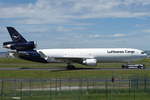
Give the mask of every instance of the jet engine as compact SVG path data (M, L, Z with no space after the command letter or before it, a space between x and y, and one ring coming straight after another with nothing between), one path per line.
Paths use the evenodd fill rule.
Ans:
M30 41L28 42L5 42L3 43L3 47L8 49L21 51L28 50L34 50L32 49L36 48L36 46L34 42L35 41Z
M84 60L83 61L84 66L85 65L92 66L96 66L97 64L97 60L95 59L86 59Z

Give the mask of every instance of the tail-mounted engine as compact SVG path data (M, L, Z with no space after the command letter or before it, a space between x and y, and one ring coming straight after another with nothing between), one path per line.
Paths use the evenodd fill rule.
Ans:
M8 49L20 51L29 50L34 50L32 49L36 48L36 46L34 42L35 41L30 41L28 42L5 42L3 43L3 47Z
M15 28L11 27L7 27L7 29L9 33L12 40L13 41L5 42L3 43L3 47L8 49L20 51L33 50L35 47L36 49L36 46L34 42L35 41L27 41Z

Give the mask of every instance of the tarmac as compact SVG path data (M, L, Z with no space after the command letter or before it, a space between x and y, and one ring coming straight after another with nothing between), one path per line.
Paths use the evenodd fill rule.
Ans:
M1 66L0 71L20 71L18 70L22 71L20 70L33 71L42 71L40 70L45 71L61 71L70 70L64 67L65 68L53 68L55 67L51 68L53 67L49 68L35 68L21 67L20 68L18 67L14 68L16 67L10 68L6 67L8 68L3 67L3 69ZM150 70L150 68L140 69L129 69L115 68L76 68L74 69L69 69L72 70L101 70L99 71L104 70Z

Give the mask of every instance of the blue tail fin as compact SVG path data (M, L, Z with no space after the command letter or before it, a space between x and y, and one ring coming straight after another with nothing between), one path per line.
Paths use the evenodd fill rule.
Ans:
M23 37L15 28L11 27L7 27L7 29L13 41L13 42L26 43L27 41L27 40L23 38Z
M3 43L3 47L8 49L20 51L35 50L33 49L37 47L36 46L34 42L35 41L28 41L25 39L24 38L18 31L17 33L17 30L15 28L11 27L7 27L8 33L9 31L10 36L12 39L12 41L5 42Z

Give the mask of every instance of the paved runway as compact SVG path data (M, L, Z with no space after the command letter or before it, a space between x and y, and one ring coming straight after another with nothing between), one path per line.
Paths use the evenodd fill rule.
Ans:
M19 71L23 70L30 71L30 70L35 71L41 71L39 70L44 71L65 71L69 69L65 68L23 68L25 67L21 68L22 67L18 68L10 68L6 67L8 68L0 68L0 71L14 71L21 70ZM142 69L129 69L115 68L77 68L72 70L150 70L150 68Z

